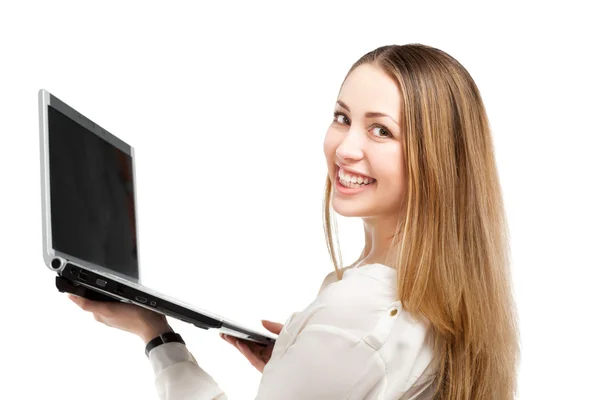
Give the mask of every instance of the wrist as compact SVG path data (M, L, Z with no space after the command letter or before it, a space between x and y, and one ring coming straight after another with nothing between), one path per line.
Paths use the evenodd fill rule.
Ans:
M143 341L145 345L146 344L158 336L164 333L169 332L174 332L170 325L166 324L164 325L148 327L138 335Z
M146 344L145 349L145 353L148 358L150 357L150 352L155 348L164 344L176 342L185 345L185 341L183 339L179 334L172 332L165 332L159 336L155 337Z

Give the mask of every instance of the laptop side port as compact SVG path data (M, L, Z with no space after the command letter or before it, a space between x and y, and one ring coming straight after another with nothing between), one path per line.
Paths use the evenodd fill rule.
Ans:
M117 284L115 292L119 295L124 295L124 286L120 284Z
M86 271L82 270L80 270L78 276L82 281L87 282L89 279L89 275Z

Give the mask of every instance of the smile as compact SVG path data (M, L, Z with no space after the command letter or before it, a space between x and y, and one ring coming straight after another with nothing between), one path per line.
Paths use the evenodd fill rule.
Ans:
M337 191L343 194L355 194L363 191L376 182L376 179L364 175L360 175L349 172L338 166L336 177L336 184L335 184Z

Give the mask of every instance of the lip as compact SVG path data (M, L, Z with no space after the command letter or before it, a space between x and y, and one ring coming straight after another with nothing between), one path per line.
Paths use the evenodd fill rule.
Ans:
M335 188L338 193L345 195L353 195L364 191L369 189L373 185L378 181L376 181L368 185L354 188L349 188L342 185L340 181L339 174L339 166L337 166L335 174ZM349 171L348 169L342 168L345 171ZM365 176L367 175L357 174L360 175Z
M338 164L336 164L336 174L338 174L340 169L351 174L357 175L371 179L375 179L370 176L360 172L360 171L355 170L350 168L344 167Z

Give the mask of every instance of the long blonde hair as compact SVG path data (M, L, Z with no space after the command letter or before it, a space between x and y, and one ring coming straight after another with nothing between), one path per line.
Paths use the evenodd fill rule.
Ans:
M516 371L520 358L516 309L511 288L509 234L487 115L477 86L468 72L457 60L441 50L420 44L382 46L366 54L353 64L345 78L359 65L367 63L377 66L397 80L402 99L401 119L407 175L406 192L402 209L398 213L398 226L389 251L393 254L391 266L398 271L398 297L407 311L424 315L432 324L436 360L438 368L435 399L513 399L516 392ZM324 226L328 248L339 280L342 266L335 220L331 204L332 185L328 177L325 191L324 210Z

